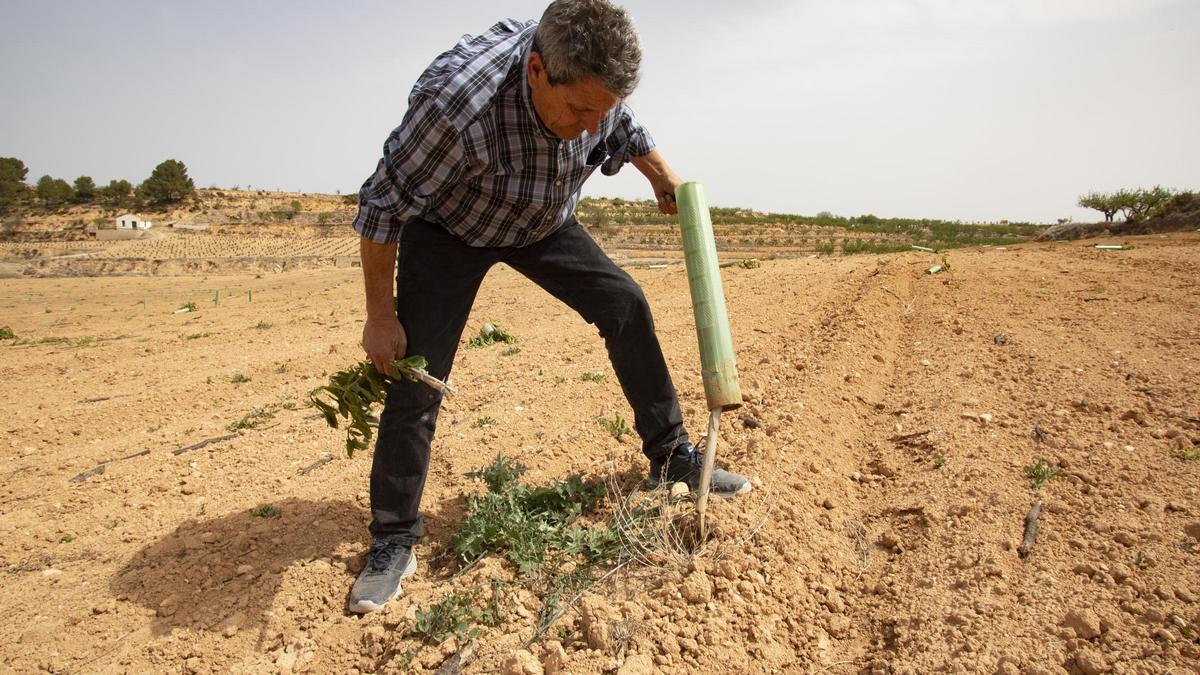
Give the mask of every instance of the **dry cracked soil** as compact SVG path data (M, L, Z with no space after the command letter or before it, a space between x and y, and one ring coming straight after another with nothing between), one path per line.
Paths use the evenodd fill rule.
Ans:
M723 462L755 480L753 493L710 507L716 537L687 560L655 566L628 566L595 587L540 640L530 645L538 600L517 582L498 599L506 620L473 640L465 672L1200 673L1200 460L1200 234L1133 238L1130 250L1098 250L1082 242L951 251L949 272L926 274L941 257L924 254L763 261L757 269L725 268L723 274L748 418L725 415L717 448ZM466 330L496 322L519 336L518 350L461 349L452 375L461 392L444 405L423 504L428 524L417 573L387 612L361 617L345 613L346 596L367 550L369 452L346 458L340 432L328 428L305 403L308 392L360 358L361 281L355 269L287 271L280 274L1 280L0 322L16 335L0 343L4 434L0 443L0 672L432 672L468 644L421 645L408 631L417 613L451 591L517 577L509 562L492 556L460 576L446 549L476 482L463 477L500 452L530 467L525 480L545 483L577 472L598 479L646 470L635 439L607 435L596 419L629 413L595 328L503 266L487 279ZM630 271L648 295L693 437L707 422L685 269L674 265ZM1040 500L1039 533L1028 558L1018 554L1028 512ZM1026 470L1041 465L1047 478L1037 489Z

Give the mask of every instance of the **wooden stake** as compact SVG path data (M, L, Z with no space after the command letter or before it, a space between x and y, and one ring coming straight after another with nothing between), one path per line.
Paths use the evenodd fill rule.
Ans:
M706 540L706 525L705 514L712 475L714 467L720 414L722 409L718 407L711 410L706 441L706 446L702 471L698 488L697 507L699 526L700 543Z

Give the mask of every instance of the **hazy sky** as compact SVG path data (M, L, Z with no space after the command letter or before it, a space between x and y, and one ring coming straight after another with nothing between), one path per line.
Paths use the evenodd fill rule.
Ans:
M1059 217L1095 218L1073 204L1081 192L1139 186L1200 187L1200 0L847 0L812 2L628 0L645 51L642 84L629 102L675 170L685 179L703 181L712 204L791 212L1049 221ZM197 184L327 192L355 190L373 169L385 138L402 117L411 84L432 58L466 33L480 33L501 17L537 18L545 0L460 0L456 2L249 0L234 2L3 0L0 14L0 156L17 156L29 167L31 183L39 176L144 179L161 159L184 160ZM649 187L631 165L614 178L593 176L584 193L649 199Z

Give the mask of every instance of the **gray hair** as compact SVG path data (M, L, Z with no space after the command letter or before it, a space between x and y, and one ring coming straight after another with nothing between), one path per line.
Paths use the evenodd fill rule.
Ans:
M637 35L626 11L605 0L555 0L546 9L536 30L534 48L540 55L547 71L551 84L572 84L582 78L595 77L614 96L625 98L631 94L638 81L641 53Z

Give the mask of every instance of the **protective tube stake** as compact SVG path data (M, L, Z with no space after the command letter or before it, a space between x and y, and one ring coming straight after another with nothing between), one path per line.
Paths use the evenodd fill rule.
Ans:
M675 194L681 223L681 232L701 358L702 376L710 416L707 440L697 502L701 541L706 537L705 512L715 459L717 431L720 412L741 407L741 395L710 216L703 187L699 182L689 182L678 187Z

